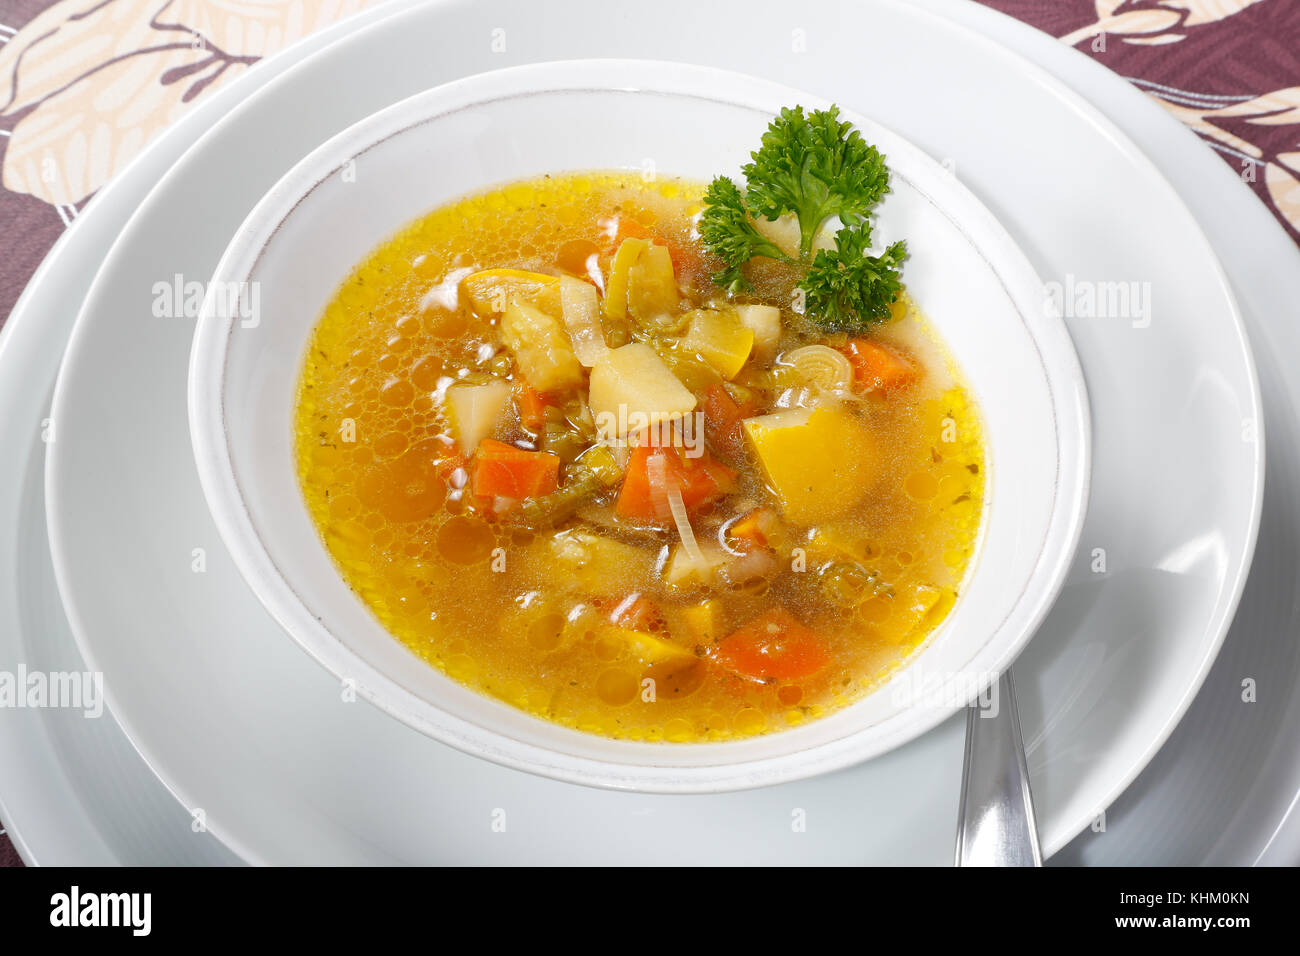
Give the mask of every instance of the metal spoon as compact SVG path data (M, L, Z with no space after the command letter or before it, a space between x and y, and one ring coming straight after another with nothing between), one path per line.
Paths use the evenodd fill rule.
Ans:
M1042 862L1019 719L1016 707L1011 671L1007 670L994 687L994 696L969 707L955 860L956 866L1041 866Z

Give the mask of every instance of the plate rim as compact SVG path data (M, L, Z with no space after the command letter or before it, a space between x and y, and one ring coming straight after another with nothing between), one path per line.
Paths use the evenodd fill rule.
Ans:
M1072 104L1081 115L1087 116L1133 159L1148 170L1194 226L1195 239L1213 267L1216 281L1226 295L1232 326L1245 360L1250 392L1250 410L1256 425L1255 455L1252 465L1255 479L1251 491L1250 520L1242 556L1234 570L1228 599L1215 605L1218 613L1211 618L1215 635L1202 657L1195 678L1185 689L1175 709L1171 712L1158 732L1106 794L1102 802L1108 808L1129 787L1171 737L1205 683L1223 645L1238 610L1255 557L1263 511L1266 470L1266 433L1263 397L1256 360L1238 297L1221 259L1199 221L1182 196L1156 164L1123 129L1075 89L1029 57L1004 46L982 31L969 28L979 41L1021 60L1039 79ZM1127 80L1071 46L1065 55L1083 62L1099 82L1132 89ZM1011 27L1037 39L1059 42L1032 26L979 3L974 19L983 16L1011 23ZM958 15L950 19L932 9L931 5L954 5L951 0L916 0L918 9L934 19L967 25ZM1154 115L1188 137L1194 135L1175 119L1144 98ZM1073 834L1044 848L1048 854L1056 853L1087 826L1086 820ZM876 0L897 5L905 0Z
M328 47L362 25L368 27L427 3L448 2L444 0L385 0L381 4L356 10L320 29L303 36L258 64L264 66L261 72L248 71L226 83L146 143L127 165L97 190L67 228L61 232L32 273L0 327L0 368L5 366L11 353L22 355L43 347L47 331L38 326L32 304L49 274L55 272L69 255L78 254L81 237L91 231L85 222L113 201L127 187L121 186L177 140L191 139L190 145L182 147L174 163L179 163L204 135L204 125L213 113L219 121L240 105L243 89L260 90L305 58ZM0 816L12 845L26 865L42 865L42 860L25 835L29 832L22 810L15 819L9 788L0 786ZM118 236L112 239L88 268L92 275L87 292L119 237L136 214L134 210L124 216ZM57 345L59 358L49 382L42 386L41 405L54 384L77 320L68 321L67 334ZM151 774L176 796L140 752L132 735L122 732ZM263 65L275 58L273 73ZM153 191L157 181L144 192L144 199Z

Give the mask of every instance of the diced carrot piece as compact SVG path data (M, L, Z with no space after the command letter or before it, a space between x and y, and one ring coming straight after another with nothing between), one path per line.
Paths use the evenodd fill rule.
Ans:
M651 460L658 458L663 461L665 482L677 488L688 513L735 490L736 471L715 460L705 451L698 457L687 456L685 449L673 446L656 447L642 442L631 452L615 512L622 517L666 523L670 520L667 502L656 500L650 476Z
M912 384L918 377L917 368L905 357L889 346L867 338L860 338L850 341L844 351L853 367L855 388L860 391L888 391Z
M559 456L549 453L524 450L494 439L483 439L476 452L477 461L474 477L474 491L477 496L519 499L548 494L556 490L558 484Z
M656 503L653 497L649 474L649 457L656 449L644 444L636 446L630 455L615 510L620 517L667 521L667 502Z
M736 486L737 471L711 458L707 453L698 458L691 458L680 454L676 476L687 510L693 510L718 499L735 490Z
M641 631L653 631L662 626L664 618L661 611L654 601L640 594L634 594L615 605L610 614L610 622L619 627Z
M759 615L714 646L710 655L718 664L742 676L759 681L775 680L780 681L796 680L814 675L830 664L830 655L816 634L796 619L784 607L778 606Z
M515 400L521 425L530 432L538 432L542 429L545 421L545 409L550 403L545 396L534 389L525 381L518 379L515 386Z
M722 384L713 384L703 390L701 404L707 434L718 449L734 455L743 447L742 421L758 412L758 408L753 402L737 403Z
M730 524L727 529L730 536L743 543L761 547L767 547L773 545L781 530L780 520L772 509L765 507L756 507Z
M650 236L650 230L635 219L625 213L598 219L597 224L600 234L596 241L602 246L605 252L611 252L619 246L627 238L644 239Z
M575 239L563 243L559 248L556 255L555 263L557 267L575 275L584 276L589 274L590 259L594 256L599 257L600 247L593 241L585 239Z

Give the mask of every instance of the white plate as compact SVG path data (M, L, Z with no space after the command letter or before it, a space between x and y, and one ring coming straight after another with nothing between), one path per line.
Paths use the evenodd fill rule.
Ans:
M1129 83L1089 57L1076 55L1042 32L971 3L935 4L948 14L1029 57L1094 102L1143 148L1196 214L1230 275L1253 344L1269 436L1265 500L1255 558L1237 615L1206 683L1172 736L1142 774L1109 808L1104 832L1085 831L1055 859L1066 864L1300 865L1300 751L1293 732L1300 720L1300 601L1300 517L1295 490L1300 484L1300 381L1291 362L1300 349L1300 250L1246 184L1212 150L1144 96L1135 95ZM1246 680L1257 685L1253 703L1242 699Z
M1213 716L1216 736L1193 733L1178 752L1179 763L1160 758L1137 785L1160 799L1151 803L1123 800L1123 814L1112 813L1110 833L1100 838L1086 833L1070 850L1110 862L1151 862L1176 859L1199 860L1205 847L1196 834L1229 832L1234 838L1213 855L1220 861L1250 861L1262 848L1274 858L1295 860L1265 847L1295 793L1300 763L1291 752L1275 748L1285 726L1295 726L1300 697L1293 693L1296 662L1293 642L1272 639L1272 635L1296 633L1297 623L1294 603L1297 535L1289 502L1279 493L1266 523L1260 552L1283 563L1260 562L1249 589L1257 599L1241 615L1251 619L1252 629L1235 629L1224 656L1239 648L1247 669L1221 674L1222 660L1188 721L1207 711L1201 702L1213 692L1234 689L1239 673L1277 675L1253 712L1221 705ZM1300 272L1297 253L1263 208L1211 152L1117 78L1030 29L969 3L934 3L948 15L967 19L981 30L996 31L1004 41L1026 51L1085 90L1155 155L1196 207L1238 279L1255 329L1271 346L1261 357L1271 416L1270 479L1275 490L1300 480L1295 441L1300 393L1295 382L1278 374L1274 356L1300 353L1300 332L1295 323L1280 320L1300 297ZM118 789L136 793L155 785L139 767L112 777L94 749L86 749L87 776L66 782L57 762L47 774L35 758L46 736L31 725L0 721L0 777L6 802L0 810L25 853L49 859L84 859L93 835L87 826L78 826L88 814L105 834L130 827L161 842L167 836L167 819L149 817L142 808L128 818L96 785L109 778ZM99 200L52 259L11 318L0 353L3 363L6 409L27 408L35 419L42 412L34 397L48 388L50 369L61 343L59 290L82 283L126 213ZM784 846L790 859L859 860L867 858L873 846L852 847L856 832L843 826L872 795L857 790L854 774L844 774L848 788L812 804L830 842L801 843L816 838L818 826L794 841L789 835L789 797L743 809L732 825L751 830L760 821L759 836L780 844L770 850L775 858ZM5 655L21 655L12 642L21 634L39 634L59 609L41 606L39 594L26 602L0 601L5 617L0 632L0 647ZM951 820L930 813L911 817L936 832L916 831L909 840L919 857L947 861L951 845ZM11 459L6 459L6 480L0 483L5 541L17 540L13 516L39 507L39 499L8 470ZM499 837L497 848L481 839L483 813L474 812L472 840L444 846L449 857L459 850L469 859L505 858L519 848L519 837ZM947 792L957 784L950 763L959 756L959 742L951 734L930 752L944 761L917 793ZM1016 91L976 74L961 78L973 98L1001 95L1004 107L1014 115L1021 101ZM27 460L41 449L35 427L11 416L0 421L5 428L6 447L26 449ZM1092 124L1090 110L1078 110L1071 102L1063 110L1071 126L1064 138L1081 143L1107 135ZM6 548L0 585L11 588L15 567L41 560L40 548L27 538L13 554ZM375 51L362 43L333 65L345 76L368 69ZM123 196L129 188L138 196L157 175L157 169L138 167L114 187ZM982 181L981 192L1005 215L1019 204L1015 190L999 192ZM1187 795L1232 785L1232 802L1189 801ZM1170 250L1139 249L1133 262L1141 270L1153 258L1174 257L1177 246ZM737 68L759 69L743 56L722 53L713 62ZM436 805L473 800L484 791L475 783ZM902 32L913 39L923 33L930 19L919 13L920 19ZM438 21L435 10L418 28L425 37L436 34ZM185 124L159 142L175 152ZM1228 785L1217 769L1224 755L1233 757ZM315 815L318 803L298 804L297 813ZM1265 766L1269 777L1252 790L1250 784ZM349 95L347 82L332 88L343 99ZM789 69L782 78L797 83L803 78ZM258 72L285 65L287 54ZM371 31L365 42L380 41L383 31ZM358 819L350 807L339 825ZM973 35L966 42L979 49L986 44ZM557 859L571 858L556 840ZM1068 243L1056 249L1055 255L1069 257ZM653 52L666 56L673 47L664 45ZM926 738L917 745L940 739L942 731ZM42 814L42 804L64 811ZM1292 715L1289 724L1276 723L1282 714ZM1116 174L1121 183L1131 174L1122 169ZM240 84L241 96L254 84ZM1023 217L1036 210L1020 206ZM64 787L78 787L76 795L65 792ZM319 69L313 75L318 82L325 77ZM1056 207L1039 206L1040 215ZM711 58L697 48L701 61ZM447 819L449 829L460 820Z
M0 462L0 649L0 670L14 673L20 664L30 671L80 671L85 666L69 630L53 579L44 520L43 439L53 383L74 320L98 266L128 219L163 174L217 118L288 66L350 32L359 19L349 18L298 42L279 56L207 97L140 154L128 169L96 194L46 256L0 330L0 441L8 451ZM237 862L235 857L208 834L191 829L191 819L143 763L109 712L89 721L75 711L22 709L4 713L0 728L0 818L24 861L49 865L140 865L190 862L216 864ZM412 4L400 3L363 15L373 22Z
M959 763L959 722L950 722L918 743L837 776L745 795L680 801L589 792L503 772L422 741L366 707L342 704L336 684L308 668L243 592L218 549L186 456L183 361L190 323L152 317L153 284L170 275L205 277L240 216L285 163L336 125L459 71L502 63L465 42L455 60L422 56L432 10L421 9L361 32L267 86L219 125L158 187L108 260L86 304L61 376L60 429L48 470L52 542L70 615L88 657L106 672L115 712L160 776L234 848L250 860L436 859L465 853L533 860L564 844L569 859L785 859L948 860ZM868 111L945 158L1037 256L1041 275L1129 279L1138 260L1164 311L1146 328L1121 318L1072 324L1092 390L1098 451L1086 549L1105 548L1106 574L1079 564L1058 608L1017 665L1045 846L1050 853L1089 822L1141 768L1182 712L1217 647L1253 537L1259 447L1241 440L1241 421L1255 416L1252 374L1216 263L1172 191L1122 138L1077 138L1077 104L1000 50L905 7L886 3L867 7L871 36L890 37L871 57L861 90L892 76L905 90L921 76L906 33L936 62L980 73L995 98L945 86L946 118L924 96L861 102L832 77L839 55L789 58L787 80ZM671 16L597 44L603 53L635 56L672 38ZM711 49L738 21L711 7L677 43L684 56ZM488 35L500 13L457 6L435 12L443 35ZM1035 134L1012 143L986 120L1016 90ZM826 821L791 848L762 837L767 827L786 829L794 807ZM371 42L371 55L395 66L381 76L348 74L339 59L352 44ZM1109 191L1045 215L1071 176L1108 182ZM513 846L480 839L495 808L526 815ZM505 20L527 38L551 22L523 6ZM120 596L145 579L160 597L124 615ZM1008 147L1017 161L1014 193L1029 202L1001 209ZM575 40L562 33L546 45L547 56L569 55ZM171 213L206 203L202 230ZM460 775L452 805L431 776ZM207 547L207 573L192 574L190 554ZM1141 258L1148 248L1181 249L1180 259ZM634 807L651 811L640 828L626 826ZM238 145L258 142L255 162L246 163ZM620 837L578 841L599 828Z

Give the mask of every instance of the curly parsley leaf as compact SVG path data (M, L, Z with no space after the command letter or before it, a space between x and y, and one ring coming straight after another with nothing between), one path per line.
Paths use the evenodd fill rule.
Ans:
M714 179L706 192L704 199L706 206L699 223L699 232L706 246L724 262L724 268L713 276L714 282L733 294L747 290L750 285L741 268L754 256L766 256L781 259L788 258L782 250L758 231L751 218L741 189L729 178L720 176Z
M878 256L867 254L870 243L870 227L865 224L857 227L844 227L836 233L834 250L819 250L799 286L804 292L806 313L815 317L820 325L828 330L855 333L865 331L870 325L886 320L901 287L898 269L907 253L904 241L894 242Z
M732 295L752 288L743 270L750 258L764 256L795 264L805 273L796 285L803 292L806 315L826 330L858 332L887 318L901 288L898 268L906 255L905 244L898 241L876 256L870 255L870 213L889 188L889 172L881 155L846 121L840 121L838 107L805 113L801 107L786 108L771 122L749 164L744 165L745 189L726 177L716 177L706 192L698 231L707 249L722 260L724 267L712 279ZM801 244L797 258L787 254L755 226L756 218L775 220L791 213L797 218ZM841 223L833 249L812 250L819 230L833 217Z
M845 226L862 221L889 187L889 173L882 156L848 121L840 121L838 107L806 114L800 106L784 108L763 135L760 149L752 154L752 161L743 168L748 186L746 199L755 212L772 221L787 213L795 213L800 225L800 253L807 257L819 229L828 218L836 215Z

